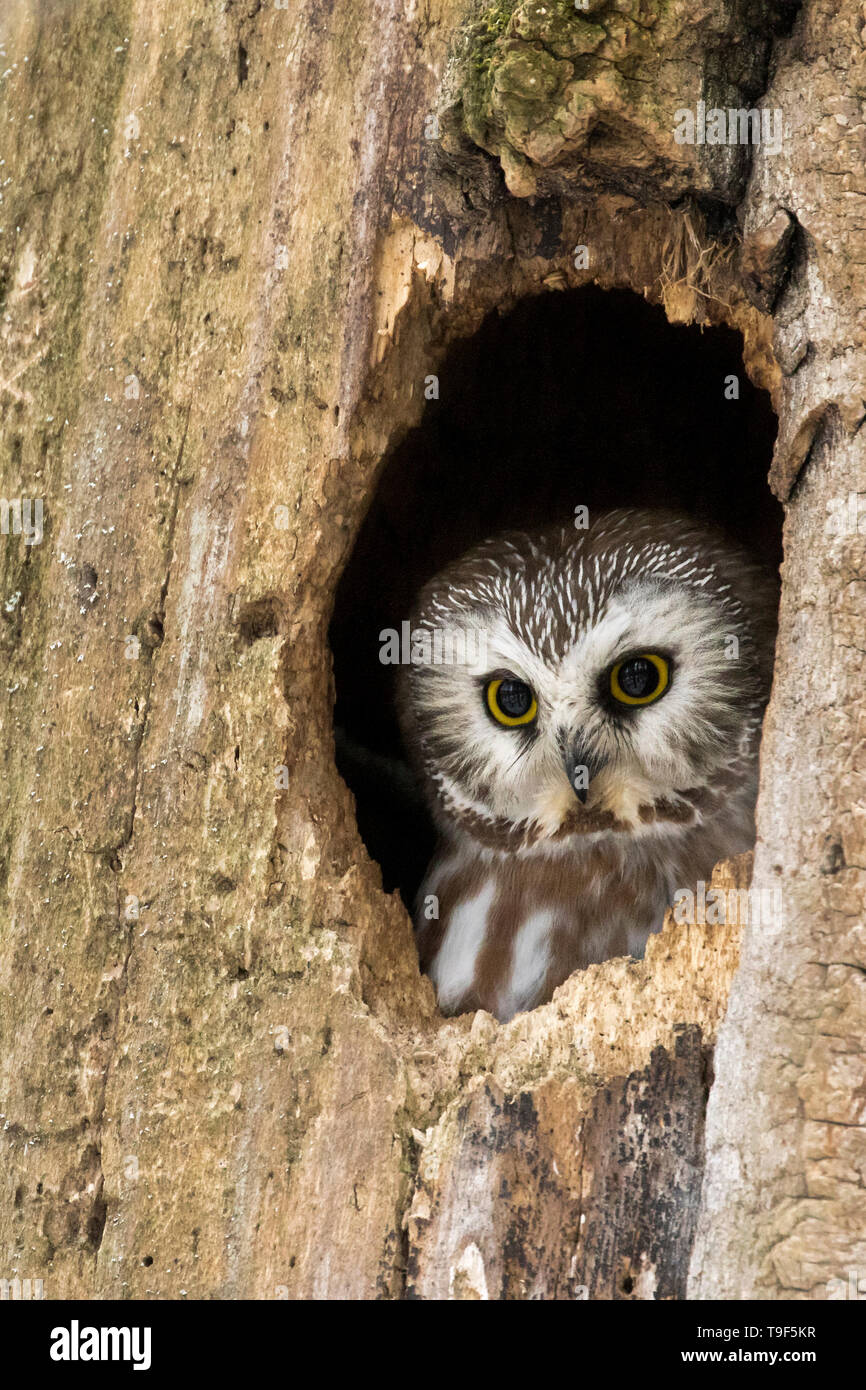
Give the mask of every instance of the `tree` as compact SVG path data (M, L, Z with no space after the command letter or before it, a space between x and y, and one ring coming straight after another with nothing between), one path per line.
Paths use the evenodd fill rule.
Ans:
M17 0L3 17L0 389L5 466L2 903L2 1277L43 1278L47 1296L500 1297L824 1296L866 1260L861 1194L864 1168L862 699L863 533L848 499L862 490L863 234L859 217L861 16L855 5L644 4L633 14L568 3L291 4L42 3ZM678 322L729 323L743 333L748 371L772 391L780 422L771 485L787 505L785 572L775 689L766 722L755 883L782 887L783 918L747 930L711 1078L711 1052L736 964L739 930L669 922L643 962L613 961L571 979L552 1004L501 1027L484 1015L440 1019L400 899L383 895L334 764L327 627L336 584L388 451L422 413L425 383L450 343L523 294L593 281L643 292ZM708 142L707 112L782 111L784 138L726 143ZM684 109L704 121L705 143L676 143ZM718 883L743 886L747 864L721 868Z

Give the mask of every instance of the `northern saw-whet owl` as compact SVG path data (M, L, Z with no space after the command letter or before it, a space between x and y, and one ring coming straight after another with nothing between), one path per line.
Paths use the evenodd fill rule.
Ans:
M416 915L421 964L431 977L444 1013L483 1008L503 1020L546 1001L572 971L617 955L640 956L677 891L709 880L716 861L752 847L762 717L771 681L778 590L775 579L734 545L703 524L666 512L617 510L596 517L585 531L565 526L536 534L510 533L479 545L431 580L421 591L411 623L413 644L423 659L402 668L399 704L404 739L431 806L441 841L419 892Z

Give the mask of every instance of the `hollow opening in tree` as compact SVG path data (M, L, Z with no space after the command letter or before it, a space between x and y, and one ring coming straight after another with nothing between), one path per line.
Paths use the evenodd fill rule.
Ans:
M372 502L338 588L330 635L335 671L337 764L356 800L359 831L372 857L380 864L385 890L398 889L410 910L437 840L432 821L413 783L401 743L395 705L398 668L380 659L384 630L401 631L421 585L472 546L505 530L573 523L579 507L592 514L618 507L668 507L719 527L770 568L780 564L782 511L766 483L777 423L767 394L752 385L743 366L741 336L731 329L672 326L663 311L627 290L604 291L591 287L525 299L505 314L491 313L473 336L453 344L437 368L438 396L428 401L421 423L398 442L384 463Z

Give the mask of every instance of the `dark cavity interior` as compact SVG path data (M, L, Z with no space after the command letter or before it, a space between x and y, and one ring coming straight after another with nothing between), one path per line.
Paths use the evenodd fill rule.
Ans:
M474 336L454 345L438 368L439 398L428 403L421 423L397 444L383 464L380 480L339 587L330 634L335 669L337 767L356 798L359 830L371 855L380 863L385 890L397 888L410 908L436 840L432 822L414 788L400 741L394 705L397 668L380 663L380 632L409 618L417 589L443 565L477 542L504 529L568 522L581 504L592 512L619 506L666 506L715 523L774 567L781 561L781 508L765 483L777 426L768 395L752 386L743 368L741 338L731 329L670 326L663 312L629 291L604 292L593 287L525 300L505 316L493 312ZM739 400L725 399L725 379L735 374L739 382Z

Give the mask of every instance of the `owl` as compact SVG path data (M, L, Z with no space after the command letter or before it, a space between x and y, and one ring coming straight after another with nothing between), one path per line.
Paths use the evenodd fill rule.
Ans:
M668 512L619 510L597 516L584 530L566 525L536 534L510 533L479 545L438 574L420 593L410 624L412 654L400 674L398 705L404 740L438 828L439 844L418 895L415 915L420 957L446 1014L483 1008L502 1021L544 1002L573 971L619 954L640 957L677 891L709 880L715 862L752 846L762 716L770 688L778 590L776 580L736 546L702 523Z

